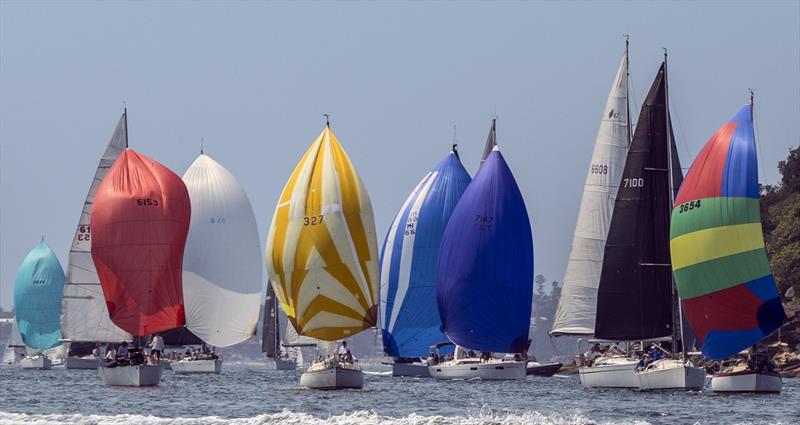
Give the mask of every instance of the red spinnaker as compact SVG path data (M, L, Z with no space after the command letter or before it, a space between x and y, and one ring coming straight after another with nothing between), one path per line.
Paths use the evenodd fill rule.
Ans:
M181 178L155 160L128 148L118 158L101 183L91 213L92 257L99 276L111 320L122 329L136 336L147 335L183 326L185 322L182 288L182 260L190 219L190 202L187 190Z

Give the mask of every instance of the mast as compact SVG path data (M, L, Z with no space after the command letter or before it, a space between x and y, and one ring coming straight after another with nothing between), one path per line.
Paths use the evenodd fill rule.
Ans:
M629 148L632 141L633 134L630 110L630 103L629 99L630 97L629 82L630 78L629 53L629 35L625 34L626 41L625 42L625 91L626 113L626 121L628 133L627 136L627 145Z
M277 297L273 295L272 300L272 305L271 309L274 317L274 345L273 358L276 358L280 356L280 341L279 318L279 313L278 308Z
M670 207L666 211L669 223L671 221L672 211L675 202L672 153L672 139L669 100L668 75L668 53L666 48L664 48L664 89L665 115L666 125L665 125L667 149L667 166ZM675 355L677 340L681 339L681 354L685 354L685 342L682 336L682 310L680 301L677 296L674 278L674 274L670 273L671 288L673 303L677 305L678 319L676 324L674 312L672 316L672 351Z
M123 116L124 114L125 130L125 147L128 148L128 130L127 111L127 107L124 107L124 111Z

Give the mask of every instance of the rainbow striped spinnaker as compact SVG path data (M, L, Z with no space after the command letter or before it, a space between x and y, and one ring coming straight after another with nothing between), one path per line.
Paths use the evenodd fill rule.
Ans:
M760 218L757 162L751 103L742 108L733 118L717 130L694 161L678 193L672 214L670 239L672 268L679 295L690 326L696 334L704 356L711 359L724 359L762 340L781 326L785 316L771 271L765 248Z

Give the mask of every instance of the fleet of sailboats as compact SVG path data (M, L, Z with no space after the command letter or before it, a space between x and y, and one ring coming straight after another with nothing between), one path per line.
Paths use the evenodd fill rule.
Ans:
M379 326L385 355L393 358L392 375L452 379L524 379L527 373L534 262L534 248L529 215L521 191L497 143L496 118L492 120L478 172L471 179L455 146L416 186L393 217L379 256L372 207L366 188L328 123L291 173L276 206L263 254L268 276L265 304L261 307L263 279L257 224L251 203L232 173L202 151L181 178L157 161L128 148L127 115L124 111L95 171L74 236L65 275L54 252L42 241L22 262L14 285L15 327L2 361L20 362L25 369L50 369L49 349L72 346L64 367L96 369L106 385L158 386L165 367L157 361L101 362L96 347L130 343L137 353L150 336L162 335L174 345L197 344L225 347L248 341L255 333L262 310L262 350L279 370L293 370L312 359L299 378L300 386L315 389L363 388L365 374L345 341L365 330ZM578 356L580 381L586 387L699 390L705 387L706 371L690 361L690 351L700 349L705 359L727 361L710 382L713 392L781 392L781 377L757 345L778 329L786 319L771 272L761 229L755 135L753 129L753 99L715 133L695 159L684 180L672 129L666 53L641 107L634 131L630 106L628 41L607 99L588 168L558 308L550 335L586 338L590 344L613 344L613 349ZM221 373L221 356L185 359L170 364L175 373ZM301 349L317 348L316 358Z

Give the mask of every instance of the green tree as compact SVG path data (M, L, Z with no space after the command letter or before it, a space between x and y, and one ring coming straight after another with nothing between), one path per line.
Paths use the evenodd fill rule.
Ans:
M793 286L795 294L800 294L800 147L791 149L786 160L779 163L778 168L782 177L779 185L773 186L769 185L761 187L761 213L766 246L773 272L780 296L786 301L785 295L789 288Z

